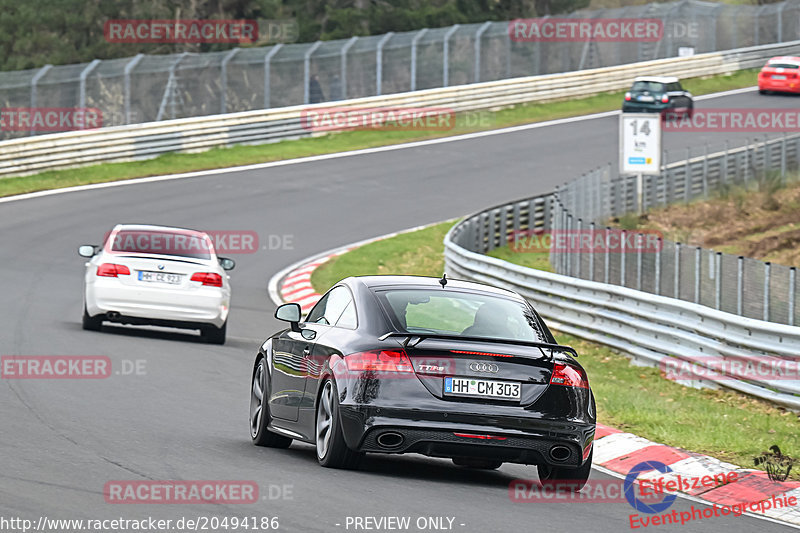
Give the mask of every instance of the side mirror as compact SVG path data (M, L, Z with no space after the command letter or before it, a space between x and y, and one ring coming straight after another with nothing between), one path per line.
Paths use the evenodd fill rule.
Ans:
M292 331L299 332L301 331L299 324L301 317L301 309L299 304L295 303L287 303L278 307L275 312L275 318L283 321L290 322Z
M235 265L235 261L229 258L222 257L218 257L218 261L220 265L224 270L228 271L234 269Z
M91 245L81 245L78 249L79 255L83 257L90 258L96 255L96 250L95 246Z

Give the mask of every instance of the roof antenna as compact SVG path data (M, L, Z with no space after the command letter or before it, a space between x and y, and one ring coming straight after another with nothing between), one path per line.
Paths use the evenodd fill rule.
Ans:
M447 283L446 274L447 273L443 273L443 275L439 282L441 285L443 289Z

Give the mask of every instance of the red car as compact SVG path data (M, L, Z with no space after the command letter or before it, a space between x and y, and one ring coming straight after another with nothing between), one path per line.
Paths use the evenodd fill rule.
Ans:
M759 93L764 94L771 91L782 92L800 93L800 57L786 56L781 56L770 59L759 74L758 81Z

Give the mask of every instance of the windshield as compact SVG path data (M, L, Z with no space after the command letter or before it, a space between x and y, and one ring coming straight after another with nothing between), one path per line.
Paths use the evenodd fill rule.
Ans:
M777 68L796 69L800 68L800 65L794 63L778 62L769 62L766 67L773 68Z
M533 311L525 303L491 295L462 292L451 290L419 289L382 290L376 293L390 315L392 321L401 332L416 333L429 333L542 342L546 342L542 327Z
M632 91L637 91L641 92L648 91L652 93L660 93L665 91L664 84L658 82L638 81L633 84Z
M202 235L191 233L184 233L164 231L134 230L122 230L116 234L110 246L111 252L167 255L200 259L211 259L211 242Z

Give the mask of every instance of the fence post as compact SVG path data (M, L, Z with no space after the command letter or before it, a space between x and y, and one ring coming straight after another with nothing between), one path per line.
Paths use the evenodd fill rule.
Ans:
M708 200L708 142L704 146L703 172L703 179L702 183L703 189L703 195L704 199Z
M480 82L481 52L481 39L483 34L491 25L491 21L488 21L481 25L475 34L474 53L475 57L474 68L474 82L476 83Z
M743 266L744 256L738 256L737 261L737 314L741 317L743 314Z
M611 228L607 225L605 229L604 244L605 253L604 262L604 283L608 284L609 282L610 259L609 246L609 241L608 239Z
M411 75L410 90L415 92L417 84L417 55L418 43L421 38L426 34L429 28L423 28L416 34L412 40L411 45Z
M594 244L595 234L595 223L591 221L590 226L590 232L591 244L589 258L589 279L594 282L594 262L595 248Z
M661 254L663 247L663 241L659 236L658 241L658 248L656 253L655 262L655 273L654 280L655 288L654 292L656 295L660 295L660 289L661 267Z
M340 51L340 92L339 99L347 99L347 54L349 50L356 42L358 40L358 36L353 36L345 43Z
M721 175L721 181L723 185L727 183L728 164L729 150L729 140L725 138L724 145L724 152L722 160Z
M784 185L786 184L786 175L787 159L786 155L787 143L786 136L787 138L787 132L783 132L781 143L781 184Z
M577 218L577 229L576 233L578 238L578 244L576 254L576 268L575 277L581 278L581 264L583 255L581 250L582 236L582 230L583 232L582 223L583 225L582 218Z
M322 43L321 41L317 41L307 49L304 55L304 104L310 104L310 60L311 56Z
M382 85L383 63L383 48L385 44L394 34L393 32L387 32L380 40L377 45L376 54L376 95L382 95Z
M639 233L637 237L637 279L636 286L637 290L642 290L642 258L643 234Z
M691 148L687 147L686 151L685 174L685 188L684 193L685 199L685 203L689 204L690 198L690 193L692 185L691 178L691 166L690 162L691 154Z
M721 269L722 253L717 251L714 255L715 263L715 308L720 311L721 308Z
M626 230L622 229L620 233L620 251L619 255L620 261L620 286L626 286L626 247L625 249Z
M37 87L39 80L54 66L51 64L47 64L40 69L31 79L31 91L30 96L31 104L31 108L37 108L37 101L38 97L37 92ZM30 135L32 135L36 132L32 128L30 131Z
M794 324L795 301L796 279L796 267L790 267L789 278L789 289L788 310L789 320L788 325L793 326Z
M101 60L95 59L87 65L87 67L82 70L79 77L79 99L78 108L86 108L86 81L90 73L98 66Z
M783 11L786 6L787 2L781 2L777 12L777 24L778 28L777 33L777 43L783 43L783 34L782 30L783 22Z
M130 61L126 65L123 72L123 83L124 87L123 89L125 124L131 124L131 98L130 75L133 69L140 62L144 56L143 53L138 54Z
M675 242L674 265L674 298L679 300L680 294L680 252L681 242Z
M747 138L745 144L743 155L744 159L743 172L743 182L746 190L748 185L749 165L749 155L750 147L749 138Z
M221 74L220 103L220 110L221 114L225 114L227 111L227 89L228 85L227 66L228 64L239 51L238 47L232 49L223 59L220 64Z
M771 262L765 262L764 265L765 271L764 276L764 286L763 309L763 321L769 321L770 313L770 288L771 266Z
M452 35L457 31L460 26L459 24L455 24L448 30L444 36L443 41L443 87L449 87L449 40Z
M702 273L701 270L701 255L702 249L698 246L695 250L695 261L694 292L694 303L700 303L700 277Z
M264 64L264 108L268 110L271 106L270 102L271 92L270 88L271 84L270 76L271 72L271 61L275 54L283 47L283 43L278 43L270 49L269 53L265 55Z

